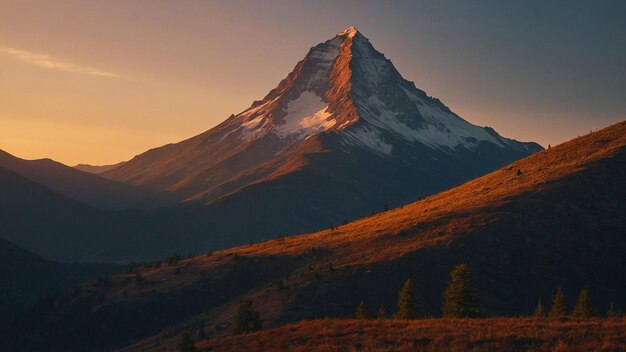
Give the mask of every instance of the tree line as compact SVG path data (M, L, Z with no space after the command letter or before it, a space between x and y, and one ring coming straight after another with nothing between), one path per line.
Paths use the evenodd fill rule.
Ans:
M452 269L447 287L442 295L443 304L441 309L443 318L474 318L481 317L479 294L473 283L470 269L467 264L459 264ZM577 318L589 318L595 315L589 296L589 291L587 287L580 291L576 303L570 312L565 303L565 294L559 286L552 297L551 310L547 313L540 299L533 313L534 317L541 318L546 316L555 318L569 316ZM420 315L420 307L418 303L418 298L411 280L406 280L399 293L396 312L392 317L396 319L417 319ZM360 300L355 313L355 319L368 319L372 317L369 313L364 301ZM619 316L612 301L606 314L606 318L618 318ZM380 306L377 318L386 318L384 306Z
M450 278L446 288L442 294L442 306L441 311L444 318L476 318L481 317L479 293L473 282L471 271L468 265L464 263L455 266L450 273ZM594 312L590 301L588 288L581 289L575 306L570 312L565 303L565 294L559 286L552 296L552 304L549 312L547 312L540 299L532 315L538 318L550 317L557 318L569 316L579 318L589 318L593 316ZM391 316L395 319L418 319L421 315L421 308L418 302L418 296L412 281L408 278L399 291L395 313ZM253 310L253 300L240 300L238 310L234 318L234 334L248 333L261 330L263 326L259 311ZM177 350L181 352L195 352L194 340L189 332L184 332L180 338ZM358 319L370 319L375 317L370 313L363 299L357 306L354 317ZM606 314L607 318L619 318L618 314L612 301ZM376 314L377 319L383 319L387 318L385 307L381 305Z
M452 269L447 287L442 295L443 300L442 311L443 318L475 318L481 316L480 309L480 301L478 292L473 283L470 270L468 264L459 264ZM418 303L418 298L412 281L410 279L405 281L399 293L396 308L396 312L392 315L396 319L417 319L421 314L421 308ZM371 317L363 300L361 300L355 313L355 318L360 319L367 319ZM381 306L378 311L377 316L381 320L386 317L384 306Z
M542 304L541 300L539 300L533 314L534 317L542 318L547 316L556 318L569 316L579 318L589 318L595 315L589 296L589 288L583 288L579 294L576 302L571 312L569 312L565 302L565 295L562 289L559 286L552 296L552 303L550 311L546 314L546 310ZM618 318L619 314L616 310L613 302L611 302L606 315L607 318Z

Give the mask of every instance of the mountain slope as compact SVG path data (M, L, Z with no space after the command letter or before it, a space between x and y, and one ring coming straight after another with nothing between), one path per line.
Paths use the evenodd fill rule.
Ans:
M0 239L0 291L0 325L8 321L11 317L45 297L49 295L60 291L72 285L87 281L108 273L114 273L120 270L118 266L110 264L80 264L58 263L45 260L5 240Z
M120 213L104 211L55 193L46 187L16 173L0 167L0 237L8 240L29 251L51 260L87 262L100 261L123 261L131 259L140 259L137 248L151 249L151 244L138 234L150 232L143 229L148 226L139 215L132 213Z
M124 164L124 162L120 162L115 164L109 165L100 165L78 164L72 167L74 168L85 172L86 172L94 174L98 174L111 170Z
M82 171L67 166L49 159L27 160L18 158L0 149L0 167L10 170L43 185L60 194L84 203L106 210L117 210L129 208L138 204L150 196L149 192L133 186L113 181Z
M390 62L370 44L369 40L352 27L331 39L312 48L285 79L262 99L240 114L232 116L214 128L187 140L153 149L137 156L123 165L100 175L111 179L143 187L165 194L172 202L185 202L190 206L174 213L183 219L163 220L163 228L174 222L190 224L156 236L182 251L191 248L222 248L255 240L316 230L357 218L388 205L393 207L448 188L484 174L541 149L536 143L522 143L499 136L495 131L470 124L403 78ZM159 219L169 219L168 211L159 211Z
M25 336L39 336L24 350L36 350L40 347L68 350L108 350L134 343L128 350L156 350L183 329L201 329L210 336L232 332L232 320L240 299L252 299L267 327L322 316L351 316L361 298L371 307L393 307L403 280L413 279L425 315L439 315L442 293L452 266L462 262L469 263L481 296L483 314L529 314L539 298L548 303L553 288L564 287L570 308L579 289L588 286L597 312L605 311L610 301L615 301L618 309L623 309L626 286L622 278L626 268L626 213L626 121L535 154L492 173L403 207L359 220L330 230L239 247L140 271L142 282L138 284L133 275L114 277L110 287L102 288L86 285L79 294L68 292L38 306L15 323L6 340L7 346L23 345Z

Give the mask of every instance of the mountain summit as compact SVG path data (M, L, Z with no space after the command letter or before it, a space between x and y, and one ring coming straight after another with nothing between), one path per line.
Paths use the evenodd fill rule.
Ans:
M239 135L245 140L264 137L268 134L273 134L281 139L291 141L309 137L324 132L346 131L343 139L346 144L368 148L372 151L385 154L393 154L395 138L407 142L415 142L450 153L459 146L470 149L482 142L490 143L504 148L511 148L523 151L538 150L536 145L531 146L500 137L493 130L472 125L455 114L438 100L428 96L411 82L404 79L389 60L374 48L369 41L354 27L349 27L331 39L312 48L304 59L296 67L293 72L263 99L234 118L230 132Z
M206 236L205 225L220 235L220 243L230 245L242 242L240 235L254 228L258 240L270 236L316 230L328 225L368 214L374 209L397 205L443 190L488 172L541 149L536 143L523 143L502 137L492 129L475 126L455 114L440 101L431 97L401 76L389 59L375 49L367 38L351 26L328 40L313 47L286 77L261 100L209 130L189 139L150 150L100 176L144 187L163 194L173 203L183 202L208 208L193 211L188 220L194 227L184 229L194 246L213 244ZM202 241L195 235L196 231L204 236Z

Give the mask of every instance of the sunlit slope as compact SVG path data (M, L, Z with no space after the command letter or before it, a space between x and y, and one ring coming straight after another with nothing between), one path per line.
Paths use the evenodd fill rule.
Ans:
M283 327L245 335L231 336L200 342L198 346L214 352L229 351L285 351L296 352L349 351L389 351L404 352L427 351L497 351L506 352L519 350L523 351L544 352L559 351L580 352L596 350L611 351L620 351L626 349L626 320L587 319L583 320L561 320L522 318L492 318L472 320L429 319L413 321L341 320L320 320L290 324Z

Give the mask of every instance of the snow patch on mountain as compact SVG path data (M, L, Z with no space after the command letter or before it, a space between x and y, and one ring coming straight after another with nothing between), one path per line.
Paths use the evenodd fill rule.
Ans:
M415 104L421 116L426 122L420 127L412 128L403 123L398 117L404 112L392 110L375 96L370 96L360 107L363 114L362 118L374 126L398 136L407 141L412 142L418 141L433 148L455 149L459 145L469 148L474 147L480 141L490 142L499 146L503 147L499 140L480 127L471 124L450 113L440 109L423 101L415 95L405 90Z
M261 137L267 134L267 129L265 128L269 120L261 116L259 116L250 121L251 125L250 127L244 127L242 131L242 136L244 140L248 141L256 139Z
M472 150L485 141L501 148L520 148L515 141L500 137L497 133L467 122L451 111L437 99L428 96L402 77L389 60L372 46L368 39L361 35L353 26L339 33L332 39L313 47L298 67L297 75L283 86L284 90L240 114L242 138L248 140L259 138L271 133L284 140L303 139L330 130L336 131L346 145L353 145L373 150L378 153L391 154L393 147L405 143L413 144L418 143L445 153L454 153L458 147ZM330 74L341 51L350 42L351 58L348 73L352 85L348 96L356 110L360 122L341 120L341 108L335 117L328 109L330 101L324 101L323 95L331 89Z
M275 98L257 106L252 107L238 115L238 118L242 119L241 125L242 133L243 140L252 140L261 137L266 134L268 122L267 114L260 112L280 98L278 97Z
M387 143L383 140L381 132L376 129L366 125L362 125L358 127L346 130L342 133L344 144L364 147L379 153L389 155L391 154L393 147L392 145Z
M328 82L330 71L335 60L339 54L340 50L339 48L343 40L338 37L336 37L322 45L319 45L311 49L307 56L307 60L314 62L317 69L309 78L306 87L308 90L313 89Z
M292 101L288 102L286 110L287 114L283 119L283 123L275 127L274 131L279 137L283 138L289 135L294 134L301 138L322 132L331 128L336 124L336 120L330 118L332 114L327 112L328 104L324 102L322 97L317 96L314 92L307 91L302 93L299 97Z
M429 122L429 129L433 131L430 133L422 134L421 139L415 138L431 146L438 145L446 146L453 148L460 144L469 146L468 141L482 141L489 142L504 147L501 141L481 127L472 124L464 120L456 115L431 104L426 103L416 95L403 87L402 88L412 101L416 103L422 117Z
M352 97L360 117L365 123L382 132L378 136L388 133L410 143L419 142L431 148L451 153L459 146L472 150L481 142L488 142L504 148L507 141L498 138L483 128L472 124L460 118L435 99L427 96L418 90L409 82L403 79L391 62L375 49L365 37L356 34L352 43L355 88ZM371 147L385 145L382 140L375 143L371 141L359 144ZM373 138L377 135L368 131L367 138Z
M250 117L259 112L278 99L280 98L278 97L274 98L274 99L264 102L263 103L249 108L238 115L239 116L245 118Z

